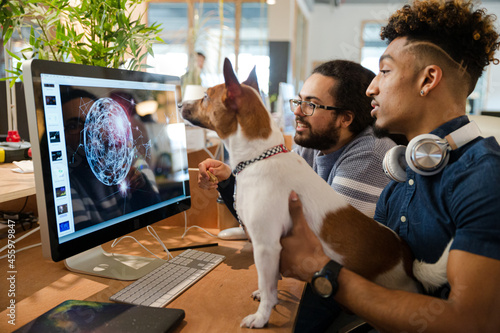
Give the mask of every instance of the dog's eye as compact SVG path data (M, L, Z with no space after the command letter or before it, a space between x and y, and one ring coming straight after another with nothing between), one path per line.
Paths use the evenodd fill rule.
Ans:
M208 98L208 97L207 93L204 93L204 95L203 100L209 99Z

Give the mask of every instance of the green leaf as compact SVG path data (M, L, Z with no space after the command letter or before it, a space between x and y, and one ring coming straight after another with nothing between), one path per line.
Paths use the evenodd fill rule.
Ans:
M13 81L12 79L9 85L9 88L13 88L15 85L16 80L14 79Z
M5 49L8 54L13 58L19 61L21 61L21 58L19 56L12 52L10 50L6 48L7 49Z
M3 36L4 41L4 45L9 41L12 36L12 35L14 31L14 29L9 29L11 28L7 29L6 29L4 37Z

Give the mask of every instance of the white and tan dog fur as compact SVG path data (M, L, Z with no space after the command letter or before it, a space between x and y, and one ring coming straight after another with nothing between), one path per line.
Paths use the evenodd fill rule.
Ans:
M250 164L238 174L235 199L237 212L253 244L254 258L258 276L258 290L252 295L261 300L257 312L244 318L240 325L252 328L261 328L268 322L272 309L278 303L277 288L279 276L280 238L291 229L292 223L288 208L288 198L291 191L297 192L303 204L304 213L311 229L320 239L324 250L327 255L347 268L385 287L417 292L420 286L413 276L421 280L426 288L436 287L446 282L447 251L440 261L433 266L414 261L409 247L390 229L369 218L351 206L320 177L313 170L303 158L292 152L278 154ZM247 80L240 85L229 62L226 58L224 65L225 84L221 84L208 89L204 99L183 103L181 111L183 118L195 125L216 131L229 150L230 164L233 169L241 162L255 159L270 148L284 144L283 134L271 118L260 97L254 68ZM435 274L433 281L428 281L422 272Z

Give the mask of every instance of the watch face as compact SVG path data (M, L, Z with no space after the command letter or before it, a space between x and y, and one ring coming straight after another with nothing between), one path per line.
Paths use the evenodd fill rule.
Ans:
M332 294L333 288L331 282L327 278L323 276L320 276L313 280L313 286L317 293L323 297L328 297Z

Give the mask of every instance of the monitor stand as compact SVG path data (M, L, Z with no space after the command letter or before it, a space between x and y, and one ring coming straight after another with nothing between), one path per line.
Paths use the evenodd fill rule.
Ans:
M145 275L156 268L162 265L165 261L157 258L150 258L119 254L107 253L100 245L91 249L66 259L65 264L69 271L103 277L121 280L135 280Z

